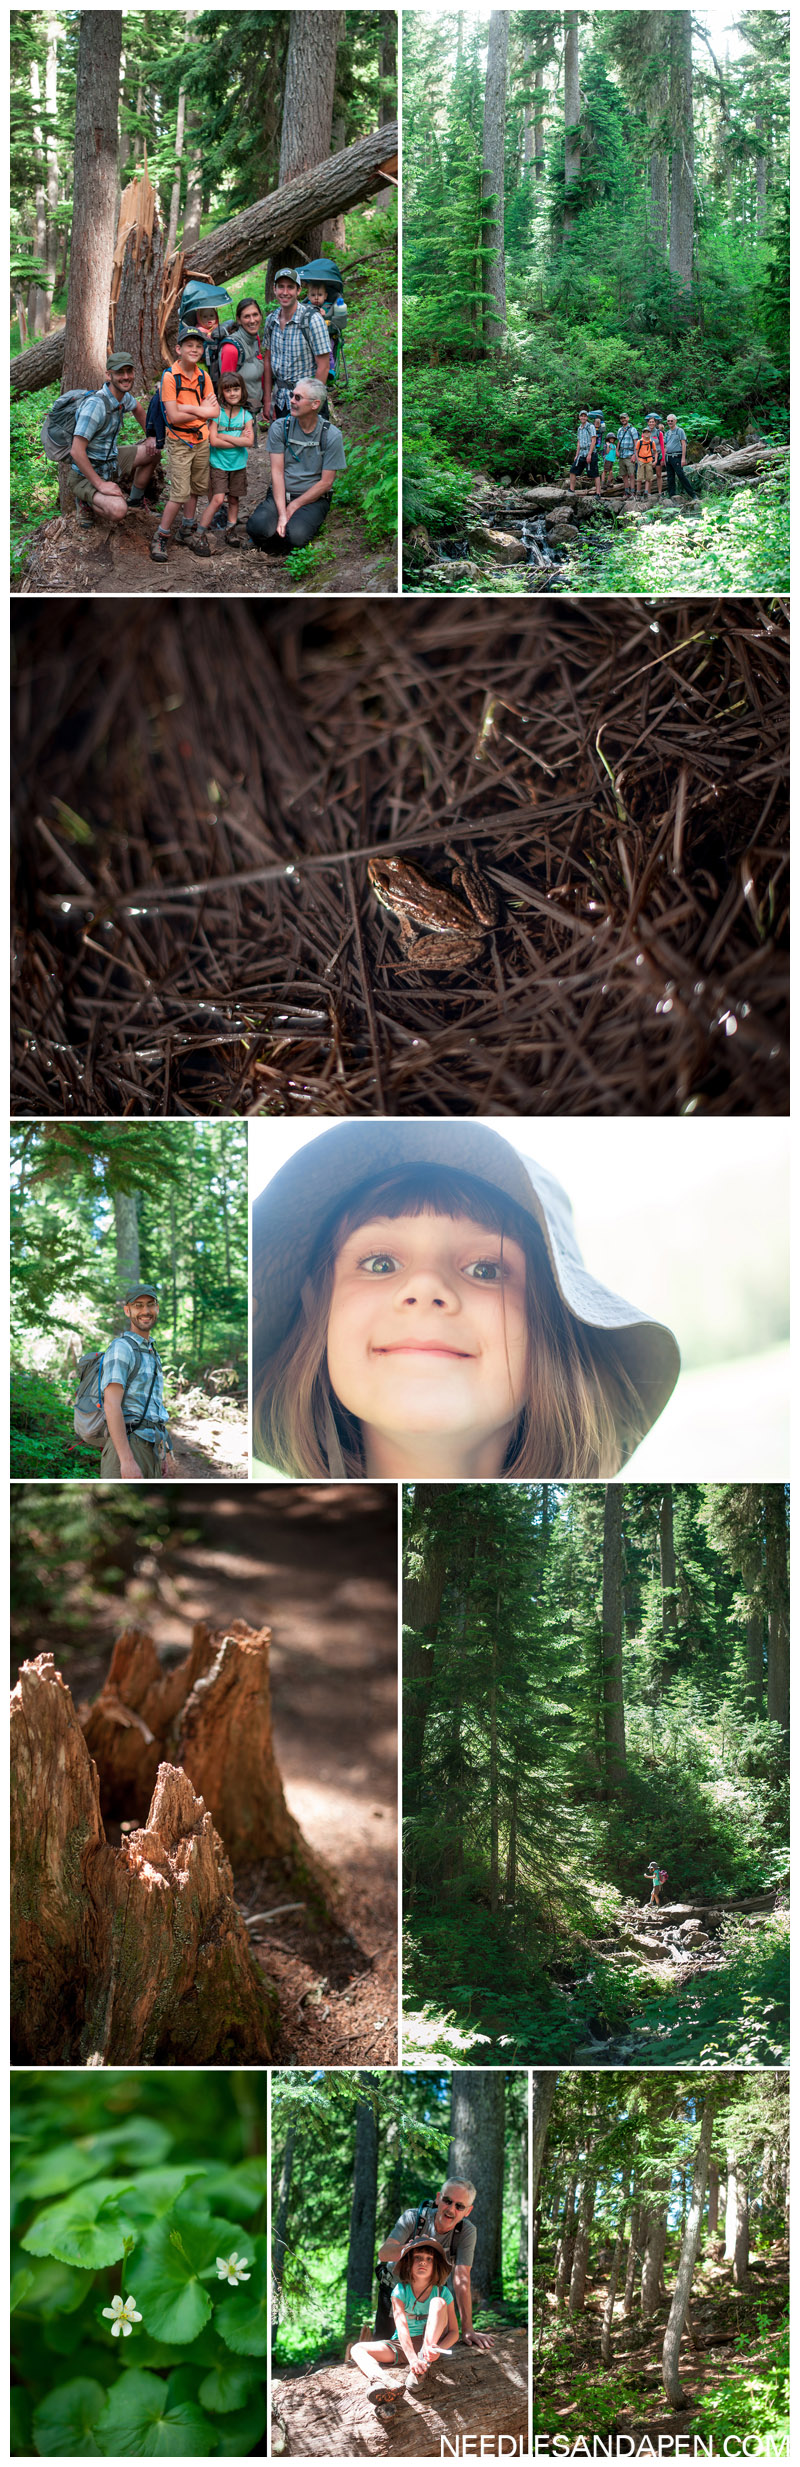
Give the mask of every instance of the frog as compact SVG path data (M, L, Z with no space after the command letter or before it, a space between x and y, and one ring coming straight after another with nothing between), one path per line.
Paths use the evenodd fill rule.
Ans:
M401 933L404 960L403 973L427 969L453 970L477 958L483 950L486 934L497 920L497 904L494 891L470 859L458 857L448 845L453 881L464 894L464 898L431 882L417 867L399 856L384 854L368 860L368 877L378 900L389 912Z

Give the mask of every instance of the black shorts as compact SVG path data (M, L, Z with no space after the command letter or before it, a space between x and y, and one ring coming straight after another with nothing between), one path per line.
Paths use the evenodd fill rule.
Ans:
M578 454L571 467L571 472L577 475L581 474L584 470L588 471L588 476L595 479L598 475L598 462L597 449L595 448L589 458L584 454Z

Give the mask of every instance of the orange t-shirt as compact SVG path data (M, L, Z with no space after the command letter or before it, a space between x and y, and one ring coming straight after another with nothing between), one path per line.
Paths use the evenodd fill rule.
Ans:
M208 435L209 424L207 420L197 423L172 425L169 418L169 404L179 401L182 409L191 407L192 399L199 403L208 392L210 381L201 364L187 376L178 361L162 373L161 395L168 435L193 443L202 442ZM180 392L178 395L175 380L180 377Z

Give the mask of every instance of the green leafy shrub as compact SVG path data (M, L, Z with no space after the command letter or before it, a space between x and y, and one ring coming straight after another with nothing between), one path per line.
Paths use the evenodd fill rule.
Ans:
M13 2456L247 2455L260 2445L265 2421L267 2314L264 2157L246 2148L253 2138L253 2085L264 2077L140 2076L104 2073L99 2077L18 2075L14 2093L15 2161L12 2186Z

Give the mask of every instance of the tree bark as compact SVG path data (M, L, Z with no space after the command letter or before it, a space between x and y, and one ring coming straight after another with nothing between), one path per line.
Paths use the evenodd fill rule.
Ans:
M642 2268L641 2307L642 2317L646 2319L657 2310L663 2291L663 2279L667 2234L667 2213L665 2205L651 2211L647 2239Z
M472 2267L473 2307L502 2294L502 2211L505 2101L505 2084L501 2073L464 2070L451 2075L450 2136L447 2174L455 2180L474 2181L477 2191L472 2218L478 2233Z
M623 2313L627 2319L633 2312L637 2271L641 2268L642 2256L642 2205L634 2201L631 2216L631 2233L627 2264L623 2304Z
M672 139L669 267L678 287L686 294L691 293L693 268L694 188L694 140L692 62L692 23L691 10L670 11L670 116Z
M46 154L47 217L45 258L47 302L46 327L50 326L54 293L57 286L59 257L59 232L57 220L59 197L58 151L56 134L59 19L53 14L47 15L45 84L46 120L45 146Z
M694 2165L691 2207L683 2239L662 2354L662 2377L667 2397L671 2405L680 2410L686 2403L679 2377L679 2354L681 2337L689 2306L693 2276L699 2242L714 2118L715 2099L711 2095L704 2104L700 2136Z
M290 28L281 131L279 182L283 184L323 163L330 154L337 50L341 32L341 11L294 10L290 14ZM315 258L322 250L322 221L308 225L302 241L309 258Z
M532 2204L535 2212L549 2120L558 2080L557 2072L533 2070L532 2079Z
M615 2300L624 2247L625 2225L628 2203L627 2194L623 2198L619 2218L619 2224L610 2267L608 2289L604 2308L601 2335L601 2357L606 2368L611 2365L613 2358L613 2321Z
M622 1517L624 1493L620 1485L607 1484L604 1511L602 1624L604 1741L606 1781L609 1792L617 1792L626 1777L626 1751L622 1661Z
M127 1288L141 1274L138 1221L139 1198L137 1192L115 1189L113 1193L117 1280L120 1297L124 1295Z
M709 2239L717 2234L719 2211L719 2194L720 2184L719 2167L717 2161L710 2161L708 2175L708 2215L707 2222Z
M504 2456L522 2455L527 2447L528 2395L527 2334L524 2330L501 2330L487 2352L461 2346L444 2354L417 2390L408 2387L385 2425L368 2401L366 2380L348 2365L331 2366L284 2380L273 2376L273 2407L284 2456L352 2460L363 2456L425 2458L459 2455L466 2438L470 2455L481 2456L483 2435L486 2455L497 2456L502 2438Z
M577 2227L570 2279L569 2294L569 2310L572 2315L584 2312L586 2281L589 2253L589 2241L594 2209L597 2175L597 2171L591 2160L587 2158L586 2171L579 2204Z
M68 2064L224 2063L270 2059L275 2032L275 2000L251 1955L247 1934L233 1899L233 1873L209 1812L199 1801L186 1774L165 1763L159 1767L145 1827L114 1850L105 1839L97 1776L72 1700L48 1653L23 1666L12 1699L11 1780L12 1834L12 2027L15 2061Z
M169 218L165 254L168 259L175 249L180 213L182 166L184 147L186 100L185 86L179 88L176 116L175 158L176 166L171 195Z
M651 235L660 255L667 258L669 209L669 159L667 149L667 133L669 125L669 60L670 38L669 12L659 9L639 12L638 25L644 50L645 90L645 110L651 138L648 178Z
M291 2126L287 2130L280 2161L280 2173L272 2226L272 2270L274 2295L272 2311L272 2332L273 2344L277 2333L286 2251L286 2232L297 2127Z
M359 2333L362 2316L370 2312L372 2302L376 2232L378 2153L378 2129L375 2105L377 2076L361 2071L358 2076L366 2095L357 2108L346 2286L346 2333L349 2338Z
M148 394L158 382L164 362L158 322L164 262L164 254L159 223L154 219L152 238L138 241L135 230L129 236L122 265L114 325L115 349L130 349L135 371L134 392Z
M493 253L484 261L483 284L484 296L483 326L485 341L498 350L503 347L506 330L506 303L504 235L504 164L509 12L493 10L490 15L487 63L484 98L482 195L483 203L483 247Z
M786 1498L783 1484L767 1484L765 1488L765 1574L768 1627L767 1702L768 1718L789 1732L789 1599Z
M571 193L580 177L581 165L580 132L580 61L578 12L564 11L564 54L565 187L564 210L565 230L569 228L575 213L574 197Z
M46 258L47 234L47 206L45 158L41 114L41 81L38 61L32 56L30 65L31 113L31 133L36 169L33 242L35 255L40 258L44 269ZM35 282L28 287L28 316L29 330L36 335L46 332L48 303L45 283Z
M200 117L198 109L190 104L185 123L187 165L187 179L182 240L184 255L193 259L200 232L202 209L202 164L199 153L198 140ZM195 40L200 11L196 9L186 10L187 41Z
M432 1532L436 1504L447 1495L447 1486L434 1484L417 1485L408 1536L407 1559L403 1583L403 1785L406 1814L420 1810L424 1743L435 1668L435 1642L447 1572L447 1544L444 1535Z
M229 223L207 233L192 251L192 267L200 276L215 281L229 280L284 246L301 233L309 221L362 202L380 183L382 165L397 153L398 126L377 130L247 209ZM12 361L10 383L14 397L56 383L64 357L64 332L59 329ZM104 335L111 276L109 259Z
M662 1494L659 1510L659 1544L662 1609L662 1635L664 1642L675 1650L677 1617L676 1561L675 1557L673 1492L671 1484Z
M110 285L115 244L119 86L122 16L115 10L81 10L75 104L74 178L69 284L63 350L63 391L102 383L106 366ZM70 503L68 460L59 466L59 493L62 510Z
M565 2203L561 2234L558 2240L555 2289L557 2301L560 2305L567 2300L569 2289L575 2241L575 2194L577 2186L577 2178L573 2178L569 2186Z

